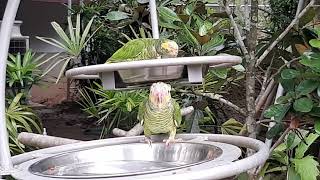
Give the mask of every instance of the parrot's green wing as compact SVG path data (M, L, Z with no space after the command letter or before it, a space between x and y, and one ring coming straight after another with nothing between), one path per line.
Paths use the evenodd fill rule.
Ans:
M141 125L143 125L144 121L144 117L143 117L145 113L146 106L147 100L145 100L141 102L139 106L137 119L139 120Z
M154 39L148 38L142 38L140 39L135 39L128 42L121 48L114 53L108 60L107 63L121 62L133 60L142 59L149 53L150 53L150 47L153 46L154 42Z
M173 115L174 113L173 117L174 115L173 119L174 117L175 126L178 127L180 126L182 119L181 110L179 105L173 98L173 106L174 110Z

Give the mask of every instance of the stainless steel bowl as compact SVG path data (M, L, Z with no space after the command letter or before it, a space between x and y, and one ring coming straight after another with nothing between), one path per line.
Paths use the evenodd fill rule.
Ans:
M223 152L219 147L207 144L181 142L173 144L167 147L164 143L153 143L151 147L143 143L136 143L121 145L108 146L58 155L43 159L35 163L29 167L29 171L33 174L42 176L70 178L88 178L107 177L126 176L159 172L187 167L213 160L219 157Z
M119 70L118 72L121 78L124 83L138 83L155 81L162 80L172 80L181 78L183 72L184 66L167 66L165 67L159 67L145 68L137 69Z

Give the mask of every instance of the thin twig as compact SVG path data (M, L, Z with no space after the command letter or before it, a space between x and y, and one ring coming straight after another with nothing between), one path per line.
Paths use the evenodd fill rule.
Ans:
M282 70L286 67L290 65L292 65L290 64L296 61L301 59L300 58L300 57L296 58L295 58L289 61L284 64L278 69L276 73L275 73L269 78L269 82L273 80L275 77L276 76L281 73Z
M264 92L257 101L256 106L256 112L258 112L265 103L266 100L269 95L274 88L275 84L274 80L272 79L270 83L268 85L265 91Z
M268 77L270 76L273 63L275 58L273 57L275 57L275 53L274 53L271 60L270 64L267 69L262 83L260 92L257 98L256 99L256 104L257 104L259 100L264 93L268 85L269 83L270 85Z
M243 115L246 116L246 112L245 110L241 108L229 101L223 98L223 96L218 94L212 93L206 93L199 91L195 91L179 90L175 90L176 92L185 93L193 94L201 96L207 97L214 100L217 100L226 105L227 105L232 108L239 112Z
M316 0L311 0L311 1L299 14L299 16L292 20L292 21L288 26L278 37L264 52L259 58L257 61L255 66L257 67L267 56L271 51L288 33L291 29L299 20L313 5L315 1Z
M234 29L235 37L236 38L241 49L244 54L244 56L247 62L251 61L250 60L250 58L249 53L245 45L243 40L239 29L235 21L228 4L229 4L227 0L225 4L223 4L225 8L225 12L226 12L230 19L231 25L232 25Z
M277 146L278 146L282 143L287 134L290 132L291 128L289 126L280 137L270 149L269 152L270 156L272 152Z

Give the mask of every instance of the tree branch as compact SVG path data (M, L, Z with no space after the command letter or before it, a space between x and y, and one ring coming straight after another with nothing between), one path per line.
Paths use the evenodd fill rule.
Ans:
M272 152L277 146L278 146L282 143L287 134L290 132L291 128L289 126L280 137L270 149L269 152L270 156Z
M175 90L176 92L185 93L193 94L201 96L210 98L211 99L219 101L224 104L227 105L235 110L239 112L243 115L246 116L246 114L247 114L245 110L241 108L229 101L223 98L223 96L218 94L212 93L204 93L200 91L194 91L190 92L192 91L182 90Z
M255 66L257 67L267 56L271 51L288 33L291 29L299 20L314 4L315 0L311 0L311 1L299 14L296 18L292 20L292 21L288 26L278 37L264 52L259 58L257 61Z
M244 56L247 62L251 61L250 60L249 54L247 49L242 38L240 31L236 23L229 7L229 2L228 0L224 3L223 4L225 8L225 11L229 17L231 22L231 26L232 25L234 29L235 37L237 40L240 47L240 48L244 54Z
M205 97L207 97L214 100L217 100L226 105L227 105L232 108L239 112L243 115L246 116L247 113L246 113L244 109L241 108L229 101L221 97L224 97L218 94L210 93L199 93L199 95L201 95Z
M289 61L284 64L279 68L278 68L277 72L272 75L269 80L269 82L273 80L275 77L276 76L281 73L281 72L284 68L288 66L292 63L298 60L300 60L300 57L296 58L295 58Z

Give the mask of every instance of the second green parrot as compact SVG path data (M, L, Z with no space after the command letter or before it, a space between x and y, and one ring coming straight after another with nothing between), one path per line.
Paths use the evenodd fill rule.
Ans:
M168 133L170 137L165 141L167 146L171 143L182 140L180 139L175 139L176 129L180 126L182 118L180 107L178 103L172 98L170 94L171 86L168 84L161 82L156 82L158 83L153 83L150 89L150 93L148 99L147 99L139 105L138 118L139 119L144 128L145 142L146 140L150 146L151 144L151 140L150 136L155 134Z
M137 39L131 40L124 45L113 54L106 62L107 63L114 63L131 61L142 60L150 59L163 58L170 58L177 57L178 53L178 46L176 42L168 39L160 39L144 38L141 38Z

